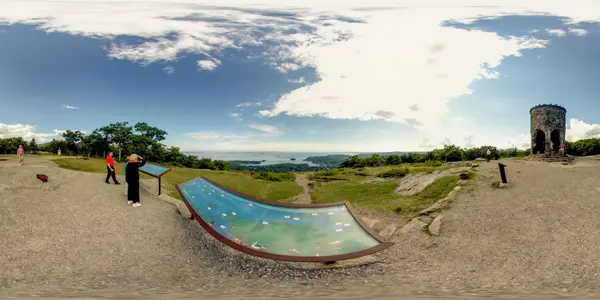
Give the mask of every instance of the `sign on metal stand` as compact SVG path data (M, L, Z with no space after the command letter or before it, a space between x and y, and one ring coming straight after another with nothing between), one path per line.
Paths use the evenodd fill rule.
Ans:
M146 163L146 164L138 170L142 172L158 179L158 195L161 195L161 187L162 183L161 180L162 176L171 170L170 168L164 167L162 166L149 163Z

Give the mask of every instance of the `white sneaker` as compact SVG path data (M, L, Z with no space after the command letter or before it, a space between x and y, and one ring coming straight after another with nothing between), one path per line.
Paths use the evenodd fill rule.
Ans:
M133 201L129 201L127 202L129 205L133 204Z
M141 206L141 203L135 203L131 206L136 207L137 207Z

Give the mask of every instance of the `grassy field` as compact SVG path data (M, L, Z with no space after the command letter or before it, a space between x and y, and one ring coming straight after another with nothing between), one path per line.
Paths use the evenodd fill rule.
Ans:
M200 176L204 176L222 185L239 191L246 194L265 199L282 201L302 193L302 188L294 182L272 182L254 179L245 175L232 172L222 172L216 171L181 168L173 168L173 170L163 176L163 182L167 183L167 188L170 196L180 199L174 185L183 183ZM63 168L72 170L89 172L106 173L105 160L92 158L87 160L68 158L53 159L53 161ZM123 163L115 163L116 172L119 176L124 174ZM154 178L145 174L141 174L141 178L145 179Z
M383 180L364 183L373 179L378 175L400 167L382 167L358 169L342 169L338 171L332 170L316 172L308 177L319 181L315 185L312 195L313 203L323 203L347 200L353 205L372 210L391 210L403 213L410 213L418 211L444 197L456 186L459 179L458 173L439 178L420 193L411 197L398 196L394 192L398 185L398 180ZM435 167L410 166L401 168L411 173L430 172L450 169L450 167Z
M395 166L374 167L357 169L336 169L306 173L308 178L316 181L313 188L312 203L327 203L347 200L354 205L364 209L384 211L388 210L409 214L420 210L447 195L457 184L459 172L451 171L450 175L439 178L432 184L420 193L414 196L408 197L398 196L394 192L398 185L398 179L385 179L385 174L424 173L451 169L451 167L432 167L420 165L409 165L401 167ZM168 192L171 196L180 199L180 195L176 192L175 185L186 182L200 176L204 176L220 184L247 194L264 199L282 201L302 193L302 188L292 181L285 181L275 182L256 179L247 174L240 172L217 171L181 168L175 168L164 176L163 180L167 185ZM54 160L60 167L73 170L102 173L106 171L104 160L100 159L90 159L86 160L70 158L62 158ZM123 175L123 163L116 163L117 174ZM142 178L153 178L147 175L142 174Z

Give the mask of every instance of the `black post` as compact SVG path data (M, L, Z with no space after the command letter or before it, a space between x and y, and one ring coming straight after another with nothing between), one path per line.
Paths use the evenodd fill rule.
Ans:
M161 193L161 177L158 177L158 195L162 194Z
M502 183L506 184L507 182L505 170L506 165L499 163L498 163L500 171L500 172Z

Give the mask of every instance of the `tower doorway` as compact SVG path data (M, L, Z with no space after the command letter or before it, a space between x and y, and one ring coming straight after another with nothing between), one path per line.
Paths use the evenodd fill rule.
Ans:
M560 135L558 130L556 129L551 132L551 136L550 139L552 143L552 149L553 153L558 153L560 146Z
M541 129L540 131L539 129L535 131L535 136L534 138L535 142L535 146L533 150L534 155L535 154L539 153L541 154L545 152L545 145L546 139L545 134Z

